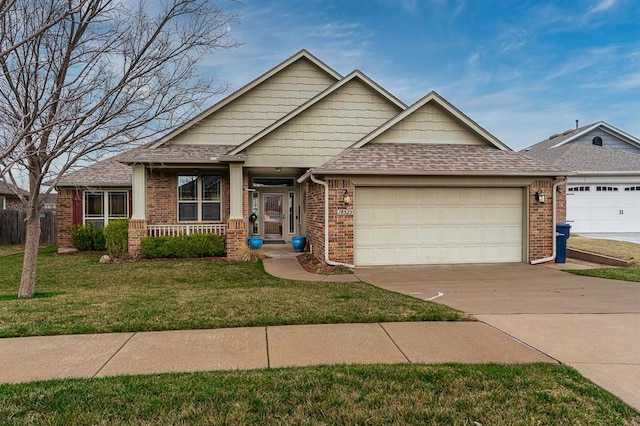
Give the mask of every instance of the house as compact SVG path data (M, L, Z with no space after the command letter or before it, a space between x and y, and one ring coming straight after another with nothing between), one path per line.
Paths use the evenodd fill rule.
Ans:
M640 139L622 131L602 121L555 134L543 141L526 148L521 152L555 167L574 172L567 180L566 197L566 221L571 224L573 232L606 233L629 232L640 232Z
M259 235L267 242L286 242L296 235L306 235L312 255L329 262L356 265L548 261L553 254L554 211L563 209L564 195L553 190L564 181L564 171L513 151L434 91L409 107L357 69L344 77L304 49L158 140L64 176L58 186L58 247L70 247L70 231L75 224L105 225L114 218L130 217L129 240L130 254L139 255L141 237L196 232L225 234L227 254L232 259L249 236Z
M7 210L24 210L25 206L17 193L21 194L24 197L28 198L29 194L28 192L19 188L13 188L4 182L0 181L0 211Z

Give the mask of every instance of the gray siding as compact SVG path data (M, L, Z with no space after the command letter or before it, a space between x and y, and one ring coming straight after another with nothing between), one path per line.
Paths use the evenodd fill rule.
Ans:
M602 146L611 149L615 149L637 154L640 154L640 148L634 146L622 140L599 128L597 128L569 143L581 143L592 144L593 137L600 136L604 142Z

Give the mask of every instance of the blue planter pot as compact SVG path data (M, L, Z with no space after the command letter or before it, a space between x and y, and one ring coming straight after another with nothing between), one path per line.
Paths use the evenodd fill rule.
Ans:
M263 241L262 237L257 236L253 236L248 238L248 244L250 249L255 250L259 249L263 246Z
M303 252L306 246L306 237L304 236L293 236L291 241L292 243L293 248L295 252Z

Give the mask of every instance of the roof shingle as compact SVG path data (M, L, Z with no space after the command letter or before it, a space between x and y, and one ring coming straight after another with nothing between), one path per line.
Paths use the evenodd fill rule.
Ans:
M370 143L360 148L353 148L347 150L312 171L318 173L333 174L346 173L379 174L446 175L518 175L522 176L545 175L562 175L566 173L557 168L516 152L500 150L489 146L446 144L392 144Z
M530 152L525 152L526 155L562 169L580 172L640 172L640 155L624 151L589 144L579 143L572 143L540 151Z

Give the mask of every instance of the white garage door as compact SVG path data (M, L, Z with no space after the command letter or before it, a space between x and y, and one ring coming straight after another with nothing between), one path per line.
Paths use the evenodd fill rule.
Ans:
M376 188L358 187L355 193L355 264L359 266L376 265L467 263L521 262L523 257L523 190L518 188Z
M623 232L640 232L640 184L615 185L609 184L599 184L595 185L582 184L578 185L568 185L567 196L567 222L572 225L572 232L608 233Z

